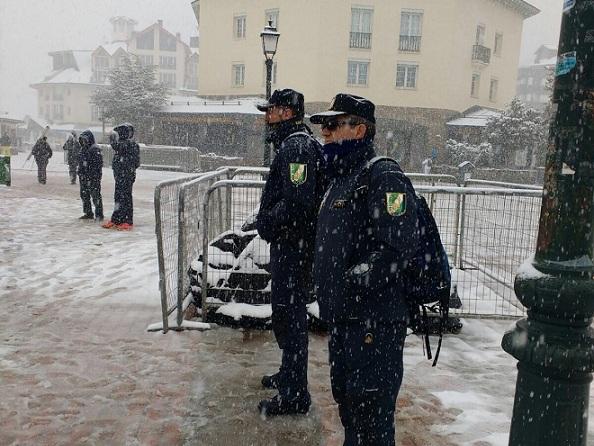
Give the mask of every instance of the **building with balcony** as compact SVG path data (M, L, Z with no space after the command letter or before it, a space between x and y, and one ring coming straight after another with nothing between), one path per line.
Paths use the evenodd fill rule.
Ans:
M72 49L48 53L52 59L52 72L41 81L31 85L38 92L38 109L36 119L53 127L60 126L64 128L81 129L91 127L102 128L101 113L91 102L91 97L97 88L107 83L110 71L119 66L126 58L134 58L146 65L156 65L156 80L165 83L171 90L171 94L191 90L196 91L198 82L198 52L182 41L179 34L172 34L164 28L161 20L138 32L135 31L136 21L125 17L114 17L109 21L112 25L112 43L98 45L94 50L77 51Z
M529 106L542 111L549 104L552 91L552 86L555 68L557 61L557 48L549 45L542 45L535 53L534 63L530 65L520 67L518 71L517 88L517 95L520 100Z
M438 145L447 131L445 123L474 106L502 109L514 97L523 21L540 11L523 0L369 0L362 2L303 0L265 0L258 2L247 0L194 0L192 4L200 27L200 58L208 62L199 66L199 96L209 98L262 96L265 89L265 73L260 32L270 20L281 34L274 62L273 88L292 87L304 92L309 113L325 108L336 92L347 92L367 97L378 105L378 135L376 141L383 151L414 166Z

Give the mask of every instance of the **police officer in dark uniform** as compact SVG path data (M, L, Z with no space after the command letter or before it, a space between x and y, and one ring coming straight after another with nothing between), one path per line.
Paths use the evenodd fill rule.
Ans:
M113 156L112 167L115 181L114 204L114 210L112 214L111 219L102 226L107 229L114 228L120 230L131 230L133 227L133 202L132 191L136 176L136 169L140 166L139 145L133 140L134 130L132 125L128 123L124 123L114 128L114 133L110 138L111 145L114 152Z
M261 378L264 387L278 389L278 394L274 398L262 400L259 405L260 412L267 415L278 415L308 412L311 402L307 384L308 339L306 305L311 286L311 272L315 234L316 216L324 189L321 171L322 156L319 143L312 137L310 129L303 123L304 113L304 99L302 94L291 89L275 90L268 102L258 107L265 115L267 127L267 142L272 143L275 155L263 193L256 223L259 235L270 244L272 327L282 355L281 365L278 373Z
M396 163L382 160L369 169L368 162L376 156L373 143L375 132L375 106L369 100L349 94L338 94L334 99L329 111L311 115L311 123L320 124L324 143L323 150L331 182L319 212L315 245L314 280L321 318L330 325L329 350L332 390L345 431L345 445L395 445L394 417L396 400L403 376L403 349L406 333L407 308L402 274L408 259L413 256L419 239L414 193L403 181L403 175Z

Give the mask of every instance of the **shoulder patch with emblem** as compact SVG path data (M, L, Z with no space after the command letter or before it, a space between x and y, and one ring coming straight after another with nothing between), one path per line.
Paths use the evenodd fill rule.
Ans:
M388 214L392 216L399 216L403 215L406 211L406 194L399 192L386 192L386 206Z
M307 175L307 165L298 163L289 163L289 173L291 182L296 185L301 185L306 181Z

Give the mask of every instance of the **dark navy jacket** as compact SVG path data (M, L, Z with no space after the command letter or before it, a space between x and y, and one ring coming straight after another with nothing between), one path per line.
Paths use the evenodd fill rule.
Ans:
M134 181L136 176L136 169L140 166L139 147L135 140L125 139L112 144L112 147L114 151L112 166L115 180L127 180Z
M372 144L368 143L343 158L342 168L332 173L334 177L322 203L318 218L315 251L314 281L321 319L332 324L351 320L399 322L406 320L407 310L402 273L406 263L414 254L419 241L417 215L413 189L407 188L395 163L387 161L378 162L363 182L361 173L375 154ZM388 211L388 197L404 197L404 211Z
M84 137L92 144L88 146L83 144L80 151L78 169L78 173L80 177L90 179L101 179L102 175L103 159L101 150L95 143L94 135L91 132L85 131L79 136Z
M280 243L288 241L295 245L302 241L310 244L314 242L317 211L324 191L324 187L320 173L322 158L319 144L312 137L301 134L290 136L297 132L304 132L311 135L311 131L302 123L287 122L282 124L275 132L274 142L277 153L271 165L268 179L263 192L256 223L259 235L266 241Z

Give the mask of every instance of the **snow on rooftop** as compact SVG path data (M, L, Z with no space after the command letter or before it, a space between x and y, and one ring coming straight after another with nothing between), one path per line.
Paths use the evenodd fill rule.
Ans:
M100 45L106 52L112 56L113 56L118 49L123 49L121 50L127 51L127 44L124 42L112 42L114 43Z
M66 83L75 84L91 84L92 74L93 76L92 68L91 51L71 51L76 61L77 68L68 68L54 71L42 81L38 84L68 84Z
M446 123L450 126L460 126L481 127L485 127L487 123L490 118L496 116L500 116L500 112L493 110L481 108L466 115L460 118L455 119Z
M196 97L171 96L163 110L166 113L223 113L246 114L263 114L256 108L256 104L264 102L261 98L242 98L236 99L214 100Z

